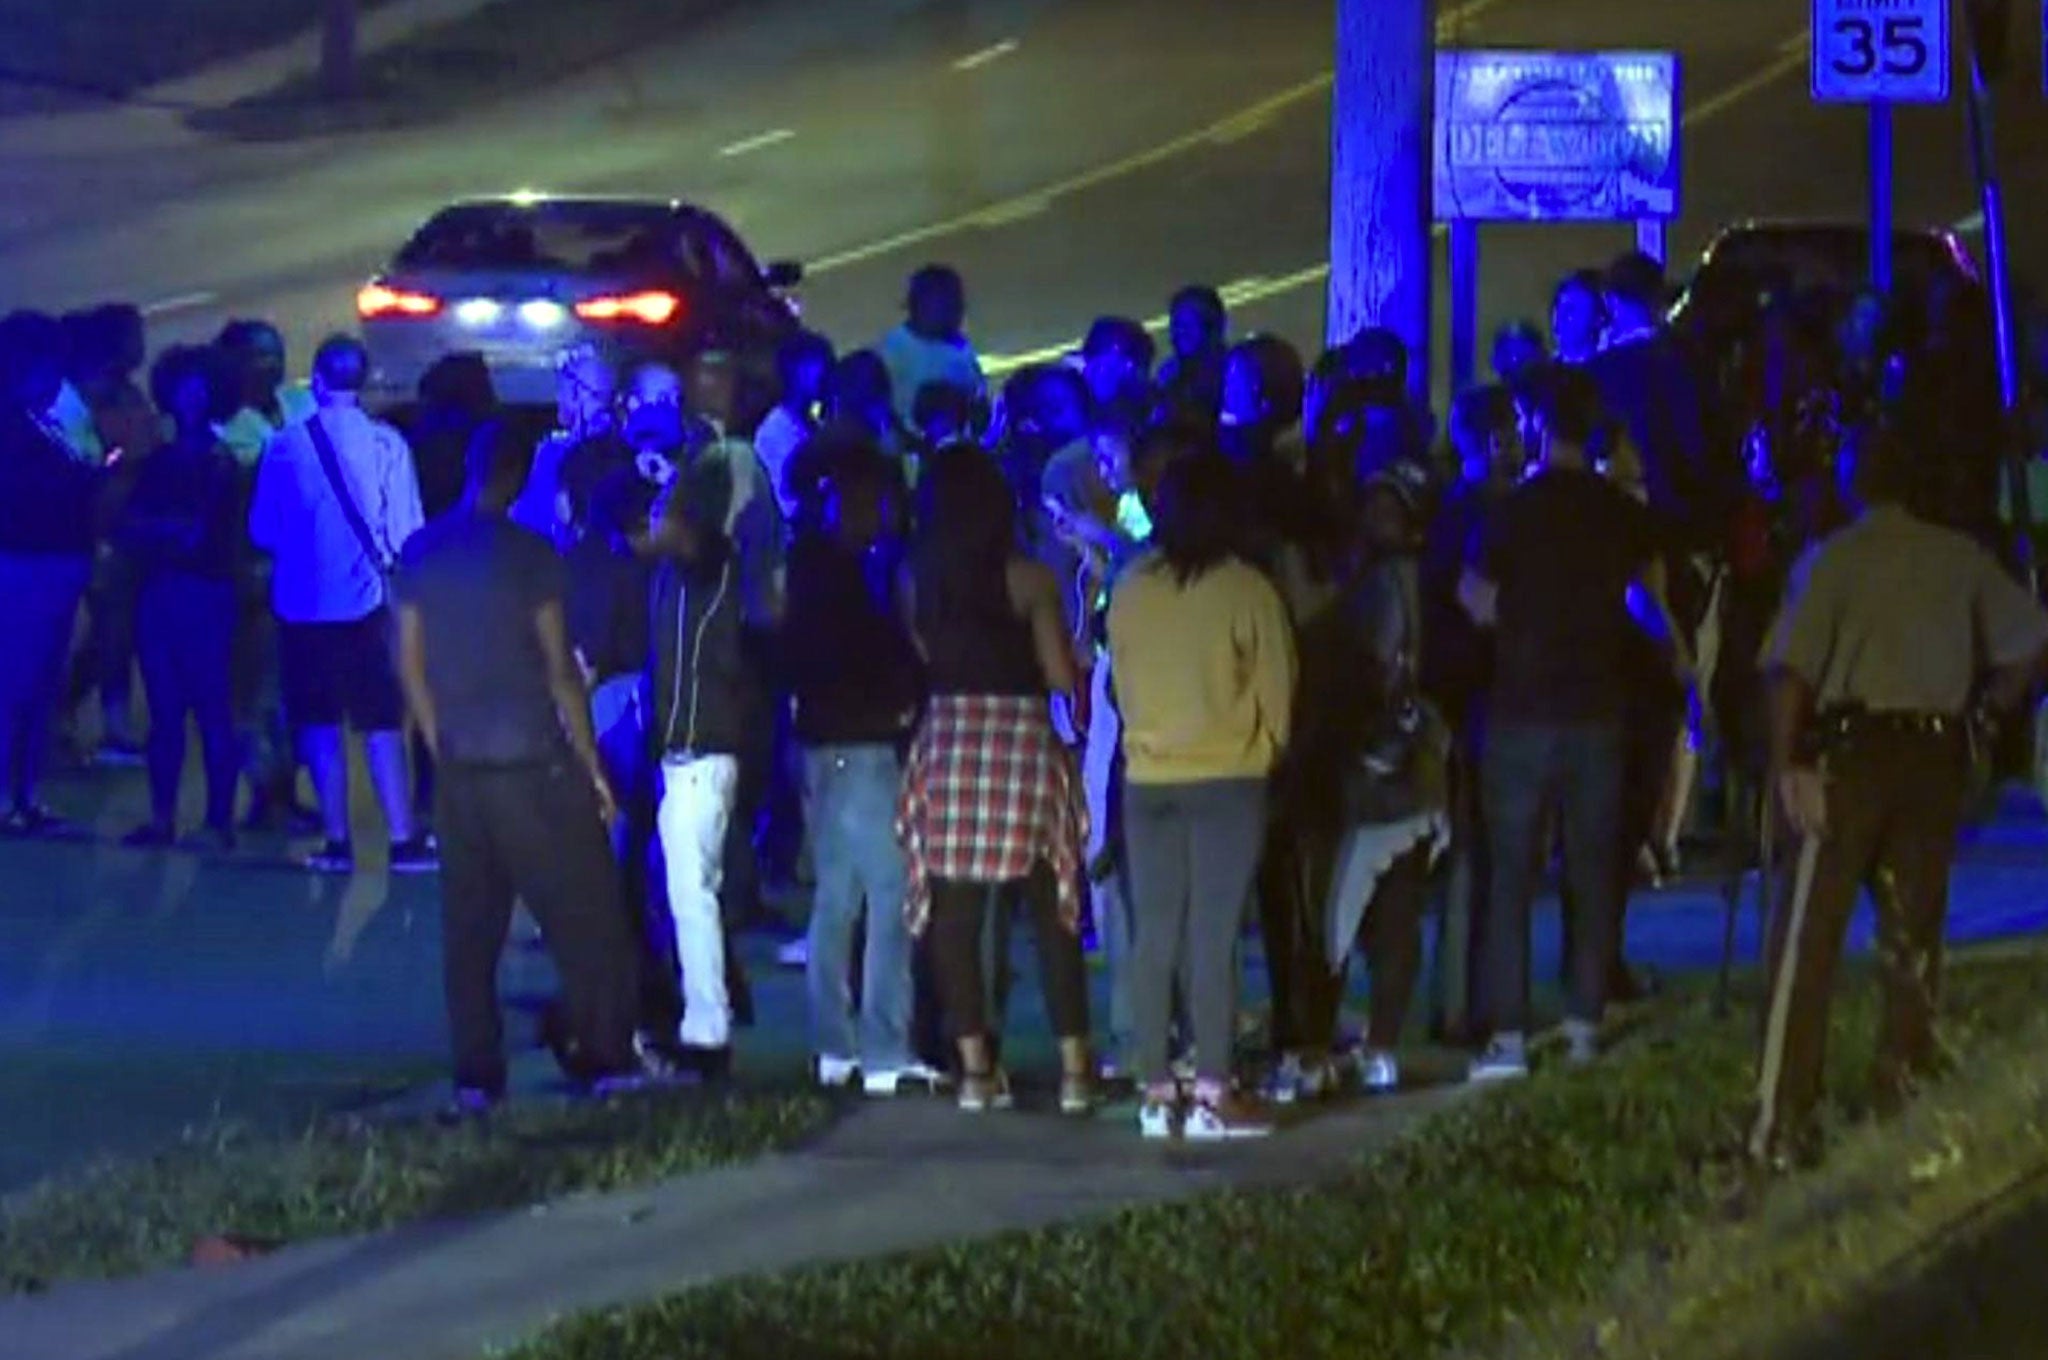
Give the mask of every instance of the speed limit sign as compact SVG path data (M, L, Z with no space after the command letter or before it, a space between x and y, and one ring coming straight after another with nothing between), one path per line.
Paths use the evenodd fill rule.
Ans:
M1942 103L1950 94L1950 0L1814 0L1811 47L1811 78L1813 99L1822 102L1853 103Z

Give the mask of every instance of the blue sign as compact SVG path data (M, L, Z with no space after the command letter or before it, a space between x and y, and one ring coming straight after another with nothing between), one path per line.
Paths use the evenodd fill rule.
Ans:
M1440 221L1630 221L1674 218L1680 210L1679 59L1670 52L1563 53L1523 51L1451 51L1437 53L1434 137L1434 210Z
M1811 43L1811 90L1816 102L1853 103L1891 102L1944 103L1950 97L1950 0L1813 0Z

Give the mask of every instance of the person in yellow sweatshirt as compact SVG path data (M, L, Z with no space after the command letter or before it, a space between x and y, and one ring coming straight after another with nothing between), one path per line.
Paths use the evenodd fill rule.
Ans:
M1126 769L1125 824L1136 941L1132 975L1138 1078L1145 1084L1139 1120L1143 1135L1209 1141L1264 1136L1273 1126L1257 1108L1236 1094L1230 1080L1236 992L1235 943L1265 836L1267 780L1288 739L1297 670L1288 611L1270 580L1238 555L1239 476L1222 455L1204 451L1176 460L1159 489L1154 551L1131 567L1114 591L1107 620L1112 672L1122 718ZM1191 1100L1183 1109L1168 1066L1167 1033L1177 960L1184 958L1197 1073Z

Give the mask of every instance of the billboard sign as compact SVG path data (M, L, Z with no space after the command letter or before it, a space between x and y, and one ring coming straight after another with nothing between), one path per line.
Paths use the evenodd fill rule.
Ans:
M1439 221L1605 222L1674 218L1680 205L1679 58L1668 52L1443 51L1437 54L1433 162L1434 214Z

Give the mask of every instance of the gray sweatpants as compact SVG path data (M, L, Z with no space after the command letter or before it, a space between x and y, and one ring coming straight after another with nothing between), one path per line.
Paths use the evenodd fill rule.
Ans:
M1149 1085L1168 1082L1168 1033L1175 977L1184 972L1199 1078L1224 1083L1230 1076L1237 994L1237 940L1266 831L1266 786L1264 780L1229 780L1180 785L1127 785L1124 824L1130 876L1135 947L1131 973L1138 1078Z

